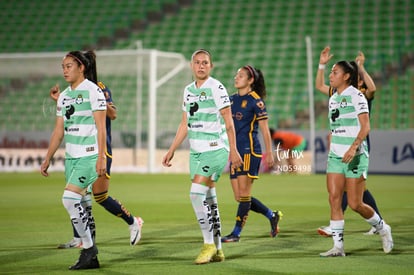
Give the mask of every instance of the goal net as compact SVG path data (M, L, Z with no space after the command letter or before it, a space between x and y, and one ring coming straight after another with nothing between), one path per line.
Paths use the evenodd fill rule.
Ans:
M123 168L153 173L160 171L161 161L160 152L165 152L175 135L181 116L182 93L184 86L192 80L189 62L182 54L146 49L118 50L96 51L97 59L98 80L102 81L112 92L113 99L118 111L117 119L112 122L112 134L114 151L122 152L114 157L114 162ZM54 52L52 53L0 54L0 97L2 101L0 112L0 137L3 142L3 147L24 149L26 143L39 144L45 140L49 140L54 124L55 104L49 97L49 88L58 83L62 91L68 85L63 78L61 64L65 52ZM189 145L185 143L181 148L186 149ZM19 143L22 138L26 141ZM34 146L38 148L43 146Z

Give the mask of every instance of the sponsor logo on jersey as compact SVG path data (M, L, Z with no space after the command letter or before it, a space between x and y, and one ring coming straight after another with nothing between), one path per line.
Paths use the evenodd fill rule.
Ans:
M330 115L332 122L335 122L337 118L338 118L340 113L338 109L334 109L332 110L331 111L331 117ZM332 125L334 125L333 123Z
M340 133L346 133L346 130L344 129L337 129L333 130L333 133L337 134Z
M212 141L214 142L210 142L209 145L211 147L213 147L218 146L218 142L216 141Z
M203 128L203 125L201 124L191 124L190 126L192 129Z
M361 110L367 110L368 112L368 104L364 102L359 102L361 103L358 103L359 110L363 111Z
M230 101L229 96L228 95L224 95L220 97L222 98L220 99L223 99L223 103L229 103Z
M243 116L243 114L239 112L238 112L233 116L237 119L235 120L242 120Z
M79 128L77 127L73 127L75 128L67 128L66 131L69 132L79 132Z
M264 102L260 100L260 102L259 100L256 104L258 107L259 108L262 110L266 107L265 106Z
M63 98L62 103L63 106L71 105L75 103L75 99L69 98Z

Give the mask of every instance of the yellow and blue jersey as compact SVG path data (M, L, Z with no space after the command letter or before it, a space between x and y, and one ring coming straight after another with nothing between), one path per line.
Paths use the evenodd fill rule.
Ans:
M110 173L112 161L112 148L111 143L112 145L111 128L111 120L107 115L106 120L106 153L105 153L107 157L107 175L108 179L110 177ZM98 85L104 94L106 102L109 103L113 103L112 94L111 90L102 82L98 81L97 85Z
M234 123L236 134L237 148L240 154L250 153L254 156L261 157L261 147L258 135L258 121L264 119L268 119L268 116L265 104L261 97L255 92L253 91L248 94L241 96L237 94L230 96L232 115Z

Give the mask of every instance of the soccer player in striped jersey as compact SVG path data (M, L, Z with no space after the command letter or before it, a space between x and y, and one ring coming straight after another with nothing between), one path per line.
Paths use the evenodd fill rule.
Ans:
M230 173L230 179L235 199L239 203L234 228L230 234L222 238L222 242L238 242L243 228L247 220L249 211L252 210L255 212L263 214L270 222L270 236L275 237L278 232L278 223L282 215L281 211L273 211L266 206L259 200L251 195L254 180L259 178L259 171L262 158L262 151L258 136L259 128L263 137L266 153L265 162L268 167L272 167L274 164L272 141L268 124L268 115L265 104L263 100L266 95L266 91L264 79L262 72L247 64L238 70L234 79L234 85L238 92L230 96L232 114L236 132L237 149L242 156L244 165L238 168Z
M333 248L326 252L320 253L320 257L330 257L345 256L344 247L344 213L341 207L343 193L346 187L349 207L361 215L371 226L375 227L382 239L383 249L385 253L391 252L393 245L390 226L377 214L373 208L362 201L362 197L367 176L369 157L366 141L370 128L368 103L364 95L357 89L358 83L358 67L355 62L339 61L333 66L329 76L330 84L336 91L329 99L329 120L331 132L331 139L327 165L327 187L331 212L330 227L332 231Z
M94 83L85 78L85 74L90 64L83 54L78 51L73 51L66 54L62 62L63 76L70 85L59 96L57 103L55 127L50 140L48 151L40 169L43 176L48 176L48 169L50 161L64 138L65 142L65 172L66 184L62 199L63 204L69 215L73 225L81 238L83 248L77 262L69 268L73 270L99 268L99 263L97 257L98 251L93 241L86 217L85 209L82 207L81 200L89 185L93 184L97 178L105 176L106 170L105 142L106 138L105 124L106 110L106 102L102 90Z
M83 197L81 201L82 205L85 209L88 216L89 225L94 242L95 240L95 233L96 231L94 219L92 213L92 209L91 188L93 193L95 201L106 209L110 213L117 217L121 218L129 225L130 237L130 245L135 245L140 241L142 233L142 226L144 222L141 217L134 217L129 210L122 205L119 201L111 197L108 193L111 174L112 154L111 120L116 119L117 113L116 108L113 102L111 90L102 82L97 80L96 57L95 53L92 51L88 51L83 53L90 65L85 73L87 79L98 85L101 89L105 96L107 106L106 119L106 149L105 153L106 157L106 172L104 177L98 177L94 184L89 187L87 192ZM73 239L66 243L61 244L57 247L63 249L68 248L81 247L82 245L79 235L75 228L72 225L74 235ZM50 93L51 98L57 101L60 93L59 87L57 85L51 88Z
M165 167L170 167L174 152L188 135L190 146L190 176L192 183L190 191L190 199L204 239L204 244L200 253L195 260L195 264L224 261L224 255L221 245L221 225L215 185L222 173L229 157L233 165L232 169L242 166L242 160L237 150L236 145L234 125L231 115L230 102L226 89L222 83L209 75L213 67L210 53L206 50L200 49L192 53L190 66L195 80L185 87L183 97L182 118L177 130L176 135L169 149L163 158L162 163Z
M376 87L374 82L371 77L367 72L364 67L365 57L363 53L360 51L356 58L356 61L358 65L358 88L365 96L367 100L368 104L369 111L371 111L372 102L376 91ZM322 51L320 55L320 59L319 66L315 82L316 82L316 88L321 92L331 97L334 92L335 94L335 89L325 84L324 77L324 69L326 65L333 56L330 52L330 47L325 47ZM381 215L376 203L376 201L372 194L365 185L363 196L363 202L371 206L378 214L381 218ZM323 226L318 229L318 233L323 236L330 237L332 234L330 226ZM347 198L347 193L345 189L342 200L342 210L345 211L347 207L348 203ZM373 227L367 232L363 234L370 235L377 234L374 227ZM370 149L369 134L367 137L368 152Z

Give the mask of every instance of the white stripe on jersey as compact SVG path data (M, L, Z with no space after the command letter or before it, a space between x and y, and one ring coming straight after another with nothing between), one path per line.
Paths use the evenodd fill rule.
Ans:
M106 102L104 94L98 86L89 80L86 79L73 91L70 86L63 91L58 98L57 107L57 116L61 116L64 120L65 133L66 157L78 158L98 154L97 131L93 116L93 111L106 110ZM87 139L88 145L84 144Z
M203 84L201 87L197 88L194 82L185 87L183 97L183 111L187 112L188 132L190 147L192 152L203 152L217 150L223 148L229 149L227 134L225 130L224 122L221 116L220 111L222 108L230 106L229 97L225 88L219 81L211 77L209 77Z
M329 119L332 136L330 147L330 154L337 157L342 157L352 144L359 132L361 127L359 122L358 115L364 113L368 113L368 105L365 96L357 89L352 86L348 86L341 94L335 93L329 98ZM357 154L361 154L364 153L368 155L367 145L365 139L357 150Z

